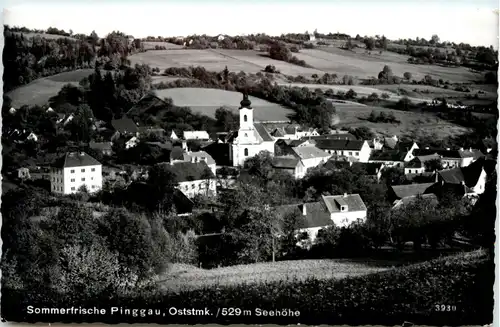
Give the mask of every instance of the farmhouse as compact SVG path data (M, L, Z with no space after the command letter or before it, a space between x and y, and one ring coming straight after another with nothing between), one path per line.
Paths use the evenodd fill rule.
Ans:
M95 159L86 153L84 152L68 152L63 156L56 160L51 166L50 178L51 184L51 191L60 194L69 194L77 192L84 186L90 192L96 192L102 188L102 165Z
M418 157L408 162L407 161L404 165L404 171L405 175L412 174L422 174L425 170L425 166L423 162Z
M409 157L407 152L402 152L398 150L383 150L381 151L374 151L370 156L368 162L373 163L383 163L387 167L404 167L405 160Z
M216 162L207 152L203 151L198 151L194 152L188 151L183 151L181 152L177 151L171 151L170 161L171 163L182 162L190 162L192 163L205 162L215 176L216 173Z
M139 130L137 126L132 119L131 119L127 117L124 117L120 119L115 119L110 122L112 126L115 131L111 139L113 141L119 138L120 137L139 137Z
M104 155L110 155L113 153L112 148L112 143L110 142L97 142L91 141L89 144L89 148L96 151L100 152Z
M299 227L296 234L307 233L310 241L314 243L320 230L334 225L341 227L347 226L359 219L364 220L367 215L367 209L359 194L345 194L343 195L323 196L319 202L315 202L280 206L276 208L277 213L285 217L290 214L296 214L299 218Z
M282 155L293 154L292 148L295 147L311 146L315 146L316 142L313 140L298 140L282 139L278 139L275 143L275 154L278 155Z
M304 168L303 174L305 175L308 169L316 167L321 164L325 163L332 155L314 146L300 146L298 147L292 147L292 154L301 161Z
M346 140L324 139L317 139L315 140L317 148L321 149L330 154L335 154L339 156L345 156L355 161L364 162L368 162L370 156L371 150L369 146L367 141L357 140Z
M183 134L185 140L209 140L210 138L208 132L204 131L184 131Z
M240 122L238 131L234 131L228 135L228 143L231 143L230 150L230 159L232 162L233 166L242 166L247 158L254 156L263 151L267 151L274 154L274 146L275 140L261 123L254 123L254 114L248 95L244 94L243 99L240 103L239 114L239 118Z
M388 190L388 196L390 200L394 203L399 200L409 197L425 194L433 193L433 187L434 183L422 183L420 184L396 185L391 186Z
M200 162L196 163L190 162L178 162L166 165L166 169L170 171L174 174L174 181L178 184L177 188L185 194L188 198L192 198L198 195L216 196L216 183L215 176L205 162Z
M410 204L413 203L420 198L428 201L430 205L435 206L438 204L438 199L436 195L431 193L428 194L412 195L395 201L392 210L403 209Z
M270 134L277 139L296 140L302 138L320 136L319 132L315 129L311 128L306 128L304 129L298 126L289 125L285 127L278 127L273 130Z
M487 175L484 169L484 160L479 160L466 167L458 167L439 171L436 175L436 183L440 186L442 190L447 190L454 191L462 195L478 195L484 193Z
M306 169L300 159L293 156L289 155L287 156L277 156L273 157L272 163L272 167L277 170L285 171L285 172L289 173L297 179L302 178L305 174Z

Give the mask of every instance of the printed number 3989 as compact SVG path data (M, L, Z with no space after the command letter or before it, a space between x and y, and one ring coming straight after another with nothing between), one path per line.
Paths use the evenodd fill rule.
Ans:
M452 305L436 304L435 306L435 310L439 312L451 312L456 311L456 306Z

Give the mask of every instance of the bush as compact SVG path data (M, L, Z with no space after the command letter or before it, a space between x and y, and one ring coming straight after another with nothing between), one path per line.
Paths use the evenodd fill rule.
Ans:
M347 99L353 99L357 97L357 93L352 89L350 89L346 92L345 97Z

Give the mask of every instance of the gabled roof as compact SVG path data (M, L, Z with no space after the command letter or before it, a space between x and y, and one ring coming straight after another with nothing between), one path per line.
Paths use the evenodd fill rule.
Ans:
M297 147L305 143L309 143L313 145L317 144L315 140L307 140L301 139L299 140L286 140L289 142L285 142L290 146L293 147Z
M401 208L415 202L418 198L418 196L414 195L413 196L409 196L395 201L393 208L394 209ZM437 196L434 194L423 194L420 196L424 199L429 201L431 205L437 205L439 202Z
M285 136L285 132L284 132L283 128L276 128L269 134L275 137L283 137Z
M302 146L300 147L292 147L292 150L295 155L302 160L304 159L319 158L324 158L331 157L331 154L329 154L322 150L314 146Z
M170 154L170 160L183 160L184 158L184 152L182 148L183 147L177 146L173 146L172 150Z
M111 121L111 124L113 128L117 131L121 133L136 133L138 132L138 128L136 124L135 124L133 120L127 117L124 117L120 119L115 119Z
M206 179L215 178L212 171L209 168L205 162L192 163L190 162L178 162L171 165L166 163L166 168L174 174L175 178L175 182L178 183L190 181L194 181Z
M336 133L334 134L327 134L316 136L307 136L300 138L303 139L323 140L344 140L344 141L348 140L357 141L358 139L353 134L347 133Z
M91 156L84 152L79 153L77 152L68 152L63 156L57 159L52 166L56 168L66 168L75 167L90 166L101 165L101 163Z
M300 204L286 205L276 207L276 210L280 215L285 216L286 214L295 213L300 217L299 228L300 229L319 227L325 227L333 225L333 221L332 221L329 213L321 202L313 202L311 203ZM306 215L303 215L303 209L304 205L306 210Z
M451 169L443 170L438 172L439 175L445 183L450 184L462 184L462 181L468 187L473 187L476 185L483 170L484 160L478 160L466 167L459 167Z
M264 142L269 142L274 141L273 137L272 137L264 126L260 123L254 123L254 127L257 132L260 136Z
M425 183L421 184L417 184L399 185L395 185L391 186L392 189L395 195L399 198L403 198L411 196L415 196L419 194L424 194L429 191L429 188L435 183Z
M438 154L432 154L428 155L422 155L416 156L417 159L423 163L425 163L427 161L441 159L441 156Z
M360 168L364 170L365 170L368 175L377 175L383 165L383 163L367 163L356 162L352 163L352 165L353 168Z
M406 152L410 150L411 148L415 143L416 142L410 141L406 142L398 142L396 145L397 148L401 151L406 151Z
M370 156L369 160L386 161L398 161L402 162L408 153L397 150L385 150L387 151L381 150L383 151L375 151L370 154Z
M329 213L332 214L341 212L341 206L347 205L347 212L366 211L367 209L364 203L359 194L348 194L346 195L342 195L322 196L322 201L326 207Z
M365 141L359 140L346 140L324 139L315 139L316 143L316 147L321 148L319 149L338 150L348 150L359 151L361 150L363 146Z
M444 158L457 159L472 157L479 155L474 153L478 150L471 151L467 150L458 150L436 149L418 149L414 152L415 156L420 156L439 155Z
M297 158L290 156L274 156L272 162L272 166L275 168L291 169L295 169L300 162L301 161Z
M158 142L147 142L145 143L152 146L156 146L162 149L167 150L171 150L172 148L172 143L170 142L164 142L166 143Z
M96 142L92 141L89 143L89 147L92 149L101 150L110 150L112 149L112 145L111 142Z
M424 164L418 157L416 158L415 158L409 162L406 162L405 164L405 168L424 168Z

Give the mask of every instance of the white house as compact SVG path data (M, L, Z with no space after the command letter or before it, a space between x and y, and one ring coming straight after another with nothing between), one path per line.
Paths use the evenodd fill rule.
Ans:
M95 159L84 152L69 152L57 160L51 167L50 177L51 185L51 190L53 193L64 194L69 194L78 192L81 187L85 186L89 192L96 192L102 188L102 165Z
M285 216L290 213L294 213L300 217L299 224L300 228L297 230L297 234L307 233L310 241L314 244L320 230L334 225L340 227L347 226L358 220L365 221L367 216L367 209L361 197L357 194L343 194L345 195L322 196L321 200L317 202L281 206L276 208L278 214Z
M186 162L197 163L202 162L206 163L209 168L215 176L216 174L216 163L212 156L210 156L207 152L203 151L197 151L193 152L188 150L183 150L182 154L175 151L171 154L170 163L173 164L180 162Z
M198 195L216 196L216 179L212 171L205 162L178 162L171 164L167 164L166 168L173 173L175 177L175 181L177 184L177 188L185 194L188 198L192 198Z
M254 122L254 113L247 95L244 95L243 99L240 103L239 114L240 122L238 131L235 131L229 134L227 142L231 144L229 156L233 166L242 166L247 158L252 157L258 154L262 151L267 151L274 155L275 151L274 147L275 139L273 138L262 124Z
M170 135L170 139L173 140L179 140L179 138L173 130Z
M133 136L126 142L125 143L125 149L129 149L135 147L139 143L139 139L135 136Z
M184 131L183 133L185 141L186 140L209 140L210 138L208 132L204 131Z
M297 147L292 147L292 154L301 161L304 168L302 175L298 177L302 178L306 173L308 169L316 167L328 161L328 160L332 155L314 146L299 146Z
M484 193L486 183L487 175L484 169L484 164L483 160L479 160L465 167L459 167L438 171L436 175L436 183L444 188L452 188L457 190L465 195L478 195Z
M308 137L315 137L320 136L319 132L315 129L311 128L302 129L302 127L289 125L289 126L275 128L270 134L272 136L276 139L293 140L297 140L301 138Z
M359 140L355 140L325 139L315 139L316 147L330 154L334 154L338 156L342 156L347 157L355 161L364 162L368 162L370 157L371 149L367 141Z
M421 174L425 172L425 166L423 162L422 163L418 157L409 162L405 162L404 167L404 173L405 175L412 174Z
M273 157L272 166L274 169L284 171L290 173L296 179L302 178L306 174L306 170L301 160L294 156L288 155L286 156L277 156Z

